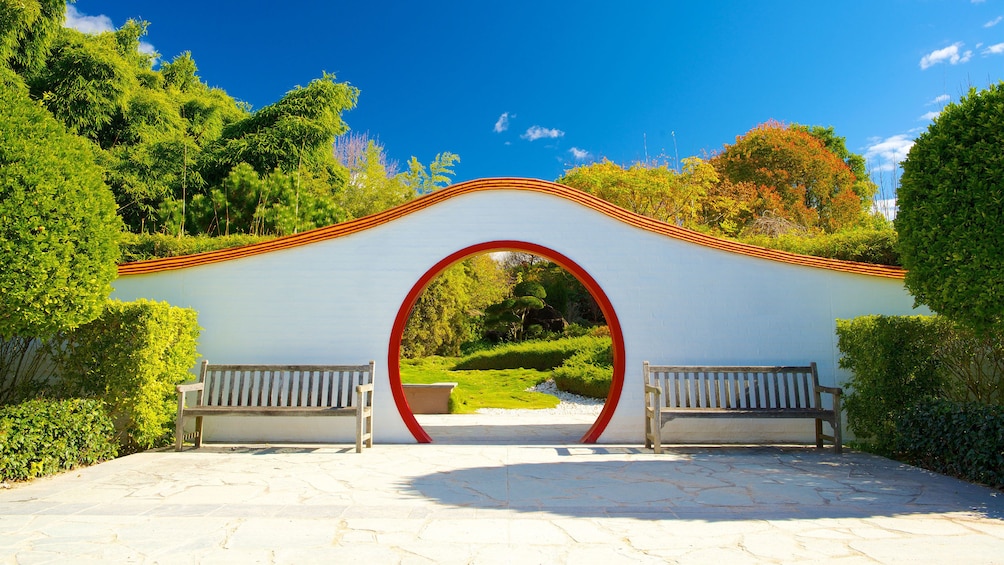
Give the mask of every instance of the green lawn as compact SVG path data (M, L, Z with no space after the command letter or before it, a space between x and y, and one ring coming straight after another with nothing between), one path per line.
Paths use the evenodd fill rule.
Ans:
M458 358L434 356L416 359L401 359L401 379L403 383L425 384L439 382L457 382L458 386L452 391L451 413L474 413L480 408L531 409L543 409L557 407L558 399L553 395L524 391L550 378L550 371L539 371L531 369L484 370L469 370L453 371L449 369L458 363Z

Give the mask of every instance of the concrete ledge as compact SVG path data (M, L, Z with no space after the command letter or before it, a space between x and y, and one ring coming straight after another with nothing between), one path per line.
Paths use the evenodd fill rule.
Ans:
M449 399L453 389L458 385L454 381L444 383L418 384L403 384L404 395L413 414L445 414L449 412Z

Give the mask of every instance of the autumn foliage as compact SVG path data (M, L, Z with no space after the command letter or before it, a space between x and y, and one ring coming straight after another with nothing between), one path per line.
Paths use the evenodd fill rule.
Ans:
M866 215L871 195L861 194L858 181L848 164L824 145L822 140L805 129L775 121L769 121L755 127L710 160L721 179L711 194L723 204L719 207L732 215L723 214L724 218L748 228L758 218L771 217L785 220L797 227L810 231L834 232L860 223Z

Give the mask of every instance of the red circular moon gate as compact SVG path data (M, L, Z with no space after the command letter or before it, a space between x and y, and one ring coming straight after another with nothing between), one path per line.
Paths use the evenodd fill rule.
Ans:
M531 253L545 258L557 264L575 276L586 288L596 301L604 315L612 338L613 356L613 371L611 388L600 415L580 441L584 443L595 443L606 428L616 408L623 388L625 364L624 345L622 330L612 305L601 287L584 269L564 255L541 245L520 241L502 240L473 245L453 253L437 263L420 278L407 295L398 312L391 332L387 365L390 387L398 410L405 424L419 443L428 443L433 440L418 423L405 398L400 375L400 347L403 333L411 311L416 302L429 283L442 271L451 265L473 255L495 251L517 251Z

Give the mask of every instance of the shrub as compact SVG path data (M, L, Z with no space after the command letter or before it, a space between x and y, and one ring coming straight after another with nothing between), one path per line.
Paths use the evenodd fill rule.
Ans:
M93 400L71 399L58 401L43 399L38 399L0 409L0 480L24 480L49 475L79 466L92 464L116 457L116 447L112 441L113 426L100 401Z
M897 247L897 233L891 229L859 228L829 234L823 234L811 236L803 236L795 234L784 234L776 237L761 235L741 238L743 242L764 247L806 255L851 261L897 266L901 264Z
M179 237L165 234L145 234L123 233L120 243L121 255L122 262L128 262L189 255L206 252L239 247L273 239L275 238L271 236L235 235L212 237L203 235Z
M176 409L175 385L188 380L196 358L196 342L199 332L195 311L171 306L166 303L142 300L126 303L114 300L108 302L103 313L94 321L61 336L54 344L53 354L66 394L103 400L115 425L116 438L125 453L164 444L170 438Z
M934 311L981 330L1004 323L1004 232L1004 192L1001 181L1004 176L1004 157L1000 149L1004 142L1004 85L1003 81L980 92L973 89L957 103L949 103L913 145L903 165L903 173L897 194L899 210L895 223L900 239L903 264L907 269L905 284L918 303L926 304Z
M605 399L608 395L612 381L612 370L613 362L612 343L607 338L605 345L602 341L578 352L553 371L553 377L557 386L561 390L588 397Z
M944 400L929 400L918 403L904 412L898 420L896 448L899 456L908 462L936 472L952 475L965 480L982 483L999 489L1004 487L1004 407L979 405L974 403L960 403Z
M477 352L463 358L452 368L456 370L486 370L523 368L544 371L553 370L582 349L596 348L604 339L600 337L584 336L575 338L569 338L547 341L534 341L515 343L509 343L487 350Z
M844 399L848 425L858 438L872 441L870 448L881 454L889 454L894 449L897 414L922 400L942 394L946 387L946 379L938 372L934 354L938 335L947 321L937 317L911 316L866 316L848 320L837 320L838 346L843 354L839 365L854 372L849 383L851 389Z

